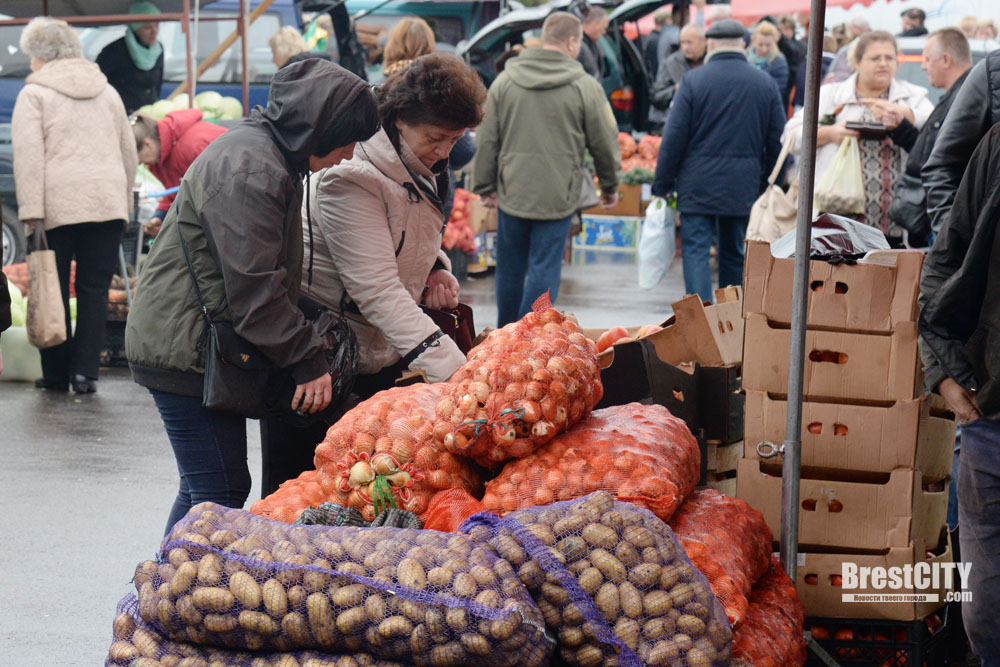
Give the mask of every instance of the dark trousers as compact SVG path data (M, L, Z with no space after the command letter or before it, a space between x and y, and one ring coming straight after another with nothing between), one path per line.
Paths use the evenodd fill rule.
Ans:
M495 274L495 283L498 311L498 328L515 321L531 311L534 301L548 291L554 304L558 295L561 276L562 261L573 216L557 220L532 220L510 215L499 209L497 240L497 260Z
M703 301L714 302L714 294L710 266L710 251L714 238L718 240L719 286L742 285L744 258L744 242L749 216L705 215L685 212L681 216L681 235L683 270L686 294L698 294Z
M123 222L111 221L65 225L46 232L48 244L55 254L67 326L67 340L62 344L41 350L41 359L44 378L52 384L68 384L72 375L80 374L92 379L98 378L100 353L104 345L107 314L108 290L115 271ZM77 302L77 316L75 336L72 331L69 307L69 294L71 262L76 259L75 285Z
M995 613L1000 606L1000 455L1000 423L980 419L962 426L961 450L957 480L961 553L962 561L970 564L969 585L972 595L972 602L962 602L962 615L965 628L973 649L984 667L1000 666L1000 621Z
M165 426L175 457L180 477L179 489L167 523L166 532L194 506L202 502L214 502L227 507L242 508L251 490L251 477L247 461L246 418L240 416L204 408L201 397L192 397L154 390L150 390Z
M262 456L262 498L272 493L285 481L296 478L303 472L315 469L314 460L315 449L324 439L331 424L321 422L305 427L297 427L275 418L260 419L260 428ZM404 365L397 363L375 374L356 376L352 395L331 418L337 418L353 406L378 392L391 388L405 369Z

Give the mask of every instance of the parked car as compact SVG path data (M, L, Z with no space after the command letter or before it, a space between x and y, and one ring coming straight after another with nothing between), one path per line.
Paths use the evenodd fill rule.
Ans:
M616 6L613 1L598 0L588 4L605 7L609 12L609 29L599 44L603 55L601 83L607 94L621 131L643 130L648 124L649 92L654 74L646 71L639 46L625 36L625 23L637 20L669 2L665 0L631 0ZM492 22L466 41L458 44L458 54L477 70L488 86L496 78L495 61L500 54L529 37L540 36L542 24L549 14L556 11L569 11L581 15L585 4L579 0L553 0L543 5L510 12Z

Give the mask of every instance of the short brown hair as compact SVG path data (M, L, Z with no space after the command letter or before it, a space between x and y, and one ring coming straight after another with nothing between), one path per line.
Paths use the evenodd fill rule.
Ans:
M589 24L604 20L608 15L607 11L602 7L596 6L591 6L584 16L583 23L585 24Z
M454 130L478 126L482 119L487 92L478 74L461 59L451 54L435 53L416 58L410 66L391 75L377 91L379 115L383 126L390 132L394 131L396 119L409 125L429 124Z
M935 45L939 53L948 53L957 64L971 64L972 60L971 49L968 40L963 32L956 28L949 27L938 30L930 34L928 40L935 37Z
M542 27L542 40L544 44L555 45L561 45L571 38L582 39L582 23L580 19L569 12L557 11L549 15L545 20Z
M877 42L881 42L891 44L898 55L898 47L894 37L890 32L880 30L870 31L858 37L854 51L854 63L860 63L868 47Z
M434 34L428 23L419 17L409 16L399 21L388 34L383 56L383 68L399 61L411 60L435 52L436 44Z

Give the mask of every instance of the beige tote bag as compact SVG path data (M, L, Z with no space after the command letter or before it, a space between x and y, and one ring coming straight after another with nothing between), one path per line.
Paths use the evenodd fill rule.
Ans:
M28 297L26 323L29 342L40 350L62 344L67 339L65 313L56 265L55 252L49 249L42 224L38 223L33 234L34 242L34 250L26 258L29 274Z
M745 240L765 241L771 243L796 227L797 219L799 179L792 183L787 193L775 182L788 155L791 144L791 137L783 143L781 152L768 179L768 186L752 207Z

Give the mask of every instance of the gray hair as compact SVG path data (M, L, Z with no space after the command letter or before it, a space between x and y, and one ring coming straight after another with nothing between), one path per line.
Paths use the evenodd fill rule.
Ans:
M702 25L695 22L691 22L686 25L681 29L681 33L687 32L692 33L692 32L699 38L703 39L706 37L705 32L705 27Z
M53 19L48 17L35 17L25 27L20 38L20 48L27 55L47 62L60 59L82 57L82 47L78 35L65 21Z
M743 49L745 45L743 38L739 37L733 38L708 38L708 51L715 51L721 49Z
M855 28L859 30L870 30L871 28L869 21L865 18L860 16L852 17L848 22L848 26Z

